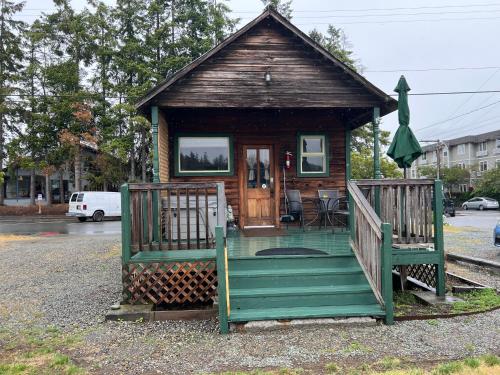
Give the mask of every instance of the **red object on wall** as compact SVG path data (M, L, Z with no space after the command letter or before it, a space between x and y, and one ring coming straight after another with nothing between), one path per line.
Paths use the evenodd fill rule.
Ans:
M292 153L288 151L286 151L285 154L285 167L287 170L291 168L291 165Z

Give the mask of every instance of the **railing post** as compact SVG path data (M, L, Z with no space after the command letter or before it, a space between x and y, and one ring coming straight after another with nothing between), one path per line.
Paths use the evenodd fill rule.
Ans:
M225 246L223 227L221 226L216 226L215 230L216 244L216 260L218 284L218 299L219 319L220 333L225 334L229 333L229 324L228 320L229 316L229 296L227 266L227 254Z
M386 313L385 320L385 324L392 325L394 322L393 299L392 261L392 225L388 223L382 223L381 229L382 233L381 257L382 265L381 263L382 283L382 294L385 306Z
M121 186L121 221L122 243L122 263L126 264L130 261L131 255L131 223L130 200L130 195L129 188L127 182Z
M382 178L380 162L380 130L379 126L380 122L380 107L373 107L373 120L372 122L373 126L374 148L374 179L380 179ZM374 207L376 214L380 217L381 208L380 195L380 185L375 187Z
M444 296L446 291L445 286L446 277L445 270L444 244L443 231L443 203L442 180L435 180L434 185L434 191L432 204L434 209L434 215L433 219L434 223L434 249L439 253L439 263L435 265L436 269L436 294L439 296Z

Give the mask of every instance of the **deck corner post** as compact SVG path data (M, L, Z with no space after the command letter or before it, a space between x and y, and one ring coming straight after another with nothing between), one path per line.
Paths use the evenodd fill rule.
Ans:
M380 107L373 107L373 117L372 124L373 128L374 154L374 179L382 179L380 160L380 126L379 128L380 120ZM380 187L376 185L375 190L375 197L374 208L376 213L380 216L380 210L381 206L380 199Z
M394 322L393 291L392 268L393 268L392 261L392 225L388 223L382 223L382 244L381 248L382 272L382 293L386 311L385 322L388 325L392 325Z
M441 180L435 180L434 185L433 205L434 209L434 215L433 219L434 223L434 247L436 252L437 250L439 257L439 262L435 265L436 269L436 294L439 296L444 296L446 292L445 281L446 283L445 264L444 239L443 230L443 186Z
M128 183L124 183L121 187L120 192L121 190L121 221L122 243L122 263L126 264L130 261L131 255L131 223L130 200L130 193Z
M229 333L229 315L228 300L227 269L227 255L224 238L223 226L218 226L215 228L216 246L216 260L218 284L218 312L220 332L221 334L225 334Z
M151 122L152 130L153 152L153 183L160 183L159 172L159 160L158 137L158 126L159 122L158 107L153 105L151 108Z

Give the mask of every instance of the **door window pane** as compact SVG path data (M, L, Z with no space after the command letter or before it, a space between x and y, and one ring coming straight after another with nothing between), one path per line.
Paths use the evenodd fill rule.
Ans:
M254 149L247 149L247 154L246 158L247 166L247 187L250 188L256 188L257 184L257 178L258 174L257 165L257 151Z
M259 149L259 155L260 177L260 187L263 188L269 188L270 186L270 164L269 149Z

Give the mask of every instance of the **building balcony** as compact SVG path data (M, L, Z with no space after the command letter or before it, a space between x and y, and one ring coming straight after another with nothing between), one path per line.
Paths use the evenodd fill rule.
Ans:
M488 155L488 151L486 150L481 150L476 152L476 157L483 157Z

